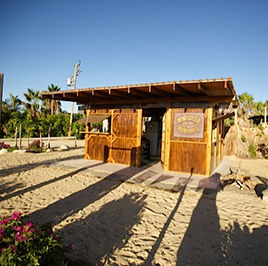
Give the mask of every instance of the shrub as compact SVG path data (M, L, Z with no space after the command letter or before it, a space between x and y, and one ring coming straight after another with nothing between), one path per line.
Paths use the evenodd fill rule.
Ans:
M257 157L256 156L256 147L251 143L248 148L248 152L249 152L251 158Z
M27 151L32 152L42 152L43 150L43 146L42 148L43 144L41 147L40 140L34 140L34 141L30 143L28 148Z
M262 131L260 132L259 132L255 135L258 137L262 137L264 134L264 132Z
M245 143L246 142L246 138L243 134L241 137L241 141Z
M264 129L264 128L261 123L260 125L259 123L258 127L262 132Z
M8 152L14 152L12 151L19 149L16 147L10 147L9 149L8 147Z
M51 225L47 224L43 226L39 226L31 222L24 222L22 221L20 212L15 212L9 217L3 217L0 221L0 265L65 265L65 260L64 253L68 249L61 244L57 235L53 233Z
M3 143L5 142L0 142L0 149L4 149L2 148L6 149L10 148L10 145L8 144Z

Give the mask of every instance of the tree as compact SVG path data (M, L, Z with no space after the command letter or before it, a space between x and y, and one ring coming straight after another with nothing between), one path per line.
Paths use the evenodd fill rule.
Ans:
M28 93L24 93L24 96L26 100L26 102L23 102L24 107L25 105L26 111L34 120L36 118L38 113L39 113L39 100L41 99L39 91L33 91L33 90L28 88Z
M50 110L50 114L55 114L58 112L56 111L61 111L61 105L60 101L53 99L48 99L47 102L48 100L48 105ZM60 87L56 86L58 85L50 84L52 85L48 86L48 91L51 92L55 92L60 90Z
M247 119L248 117L254 113L254 97L252 95L245 92L240 95L238 95L239 105L238 111L238 115Z
M10 105L9 103L11 111L12 112L16 112L20 111L22 102L19 98L17 94L15 97L12 93L8 94L10 95Z

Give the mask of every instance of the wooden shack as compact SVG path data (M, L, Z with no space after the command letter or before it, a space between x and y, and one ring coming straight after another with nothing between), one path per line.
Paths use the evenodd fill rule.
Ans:
M232 111L232 105L237 105L237 99L231 78L165 82L158 83L128 85L79 89L54 92L42 92L42 98L77 102L87 106L85 142L85 158L107 162L124 164L132 166L141 166L143 156L152 157L161 160L164 170L198 174L208 176L223 158L224 119L228 117Z

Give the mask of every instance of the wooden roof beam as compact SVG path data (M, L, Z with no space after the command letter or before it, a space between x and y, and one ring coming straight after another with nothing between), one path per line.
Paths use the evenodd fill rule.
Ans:
M200 90L208 96L214 96L213 92L212 94L211 91L206 87L205 86L205 85L201 83L198 83L198 90Z
M206 96L190 97L182 96L178 97L175 96L171 97L165 97L167 98L161 97L154 97L156 98L150 97L152 98L145 97L141 97L138 101L140 104L143 103L156 103L163 102L161 103L183 102L194 103L209 102L214 103L225 102L229 102L232 100L233 96L213 96L215 97ZM130 104L134 104L138 102L136 98L131 97L128 99L119 100L121 99L115 99L112 104L126 104L124 105ZM91 104L96 105L107 104L111 104L111 102L109 101L105 101L105 100L94 103L94 98Z
M131 88L130 93L130 94L134 96L145 97L147 98L151 95L147 92L146 92L139 90L135 88Z
M194 93L191 92L184 88L180 85L175 83L173 83L173 91L177 91L181 94L187 96L194 96Z
M115 90L109 90L109 95L120 96L118 97L127 98L129 97L127 92L125 93L121 91Z
M227 80L225 80L224 83L224 88L228 91L229 95L232 95L233 94L230 88Z
M114 95L111 95L102 91L97 90L99 91L94 91L94 95L93 93L92 96L95 97L95 96L104 98L109 99L113 99L118 98Z
M151 93L158 96L169 97L171 96L169 92L164 91L156 87L152 86L151 87Z

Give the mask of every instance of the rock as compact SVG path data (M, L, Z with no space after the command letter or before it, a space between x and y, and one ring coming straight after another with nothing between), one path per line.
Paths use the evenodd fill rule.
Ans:
M266 189L262 191L262 198L264 201L268 202L268 189Z
M66 145L61 145L58 149L58 151L66 151L70 148Z
M8 152L8 150L3 148L3 149L0 150L0 154L3 154Z
M53 151L51 150L53 149L47 149L46 152L48 152L48 153Z
M12 153L26 153L26 150L13 150Z

